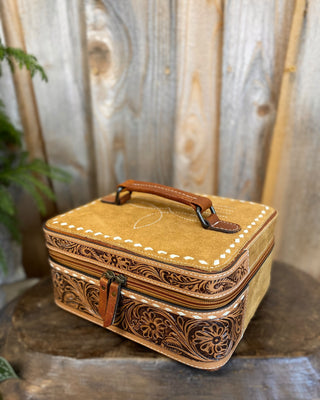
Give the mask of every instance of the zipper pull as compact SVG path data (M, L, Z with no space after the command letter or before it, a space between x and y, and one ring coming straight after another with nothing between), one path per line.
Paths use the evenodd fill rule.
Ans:
M113 324L116 314L117 308L120 298L121 293L121 289L126 283L126 278L122 275L116 275L111 271L107 271L107 277L103 276L100 280L99 310L99 312L103 320L103 326L107 327Z
M115 279L115 275L113 271L107 271L101 276L100 281L99 300L98 311L102 318L104 318L106 311L107 303L108 293L111 282Z

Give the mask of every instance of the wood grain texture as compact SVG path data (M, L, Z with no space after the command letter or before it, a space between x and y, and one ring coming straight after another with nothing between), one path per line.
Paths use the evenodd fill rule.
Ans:
M275 118L279 92L278 90L285 57L293 10L294 2L285 0L279 1L252 1L226 0L224 11L223 65L221 107L220 140L219 183L219 194L224 196L242 198L250 200L259 201L261 196L270 141Z
M267 204L271 203L275 193L276 187L276 183L279 171L280 164L285 151L284 145L285 137L287 133L286 127L289 122L290 116L288 110L288 103L290 103L293 82L292 75L295 72L299 49L301 33L303 27L306 4L306 0L297 0L291 28L290 35L286 57L284 71L282 77L277 114L272 140L264 184L263 189L262 201ZM284 174L288 174L287 170Z
M34 201L29 194L18 190L16 200L20 227L22 234L23 264L28 276L42 276L49 270L43 267L47 265L45 261L47 256L42 229L43 217L41 217L37 209ZM15 89L16 97L12 94L12 98L7 108L10 115L15 115L15 106L14 99L16 98L18 106L21 123L24 134L23 139L31 158L39 158L43 160L47 160L35 96L33 84L29 72L25 69L21 70L16 67L13 76L12 74ZM1 14L5 40L8 46L20 48L26 51L24 34L22 29L19 11L16 0L10 1L6 0L0 3L1 9ZM45 199L47 214L49 216L56 212L56 203L48 199ZM50 180L42 179L45 183L51 186Z
M8 268L7 274L0 270L0 281L1 285L4 283L8 283L23 279L24 277L24 271L22 265L22 254L21 247L15 242L11 240L10 235L5 227L0 224L0 247L5 255ZM7 63L2 63L1 67L2 69L0 79L0 99L4 104L7 115L16 128L21 130L22 128L18 106L11 72ZM0 37L2 42L4 43L4 35L0 19ZM11 192L15 198L19 197L19 192L13 189ZM3 302L3 291L0 290L0 308L1 306L1 299Z
M293 40L298 42L294 45L299 52L294 52L294 56L289 59L285 69L284 83L281 88L281 96L284 100L279 103L278 113L279 117L274 133L274 142L273 151L280 154L271 153L270 168L277 169L272 174L274 181L274 187L268 186L266 190L265 199L279 210L277 258L288 262L320 279L320 268L319 264L320 252L320 228L317 223L320 213L320 182L319 178L320 162L320 138L319 134L320 126L319 120L320 110L319 87L317 83L320 79L320 28L319 24L320 12L320 4L316 1L309 1L307 10L303 6L304 2L300 1L302 8L296 10L302 19L298 24L299 29L292 29ZM276 168L272 163L278 164Z
M17 0L24 36L26 51L36 55L40 63L44 66L49 78L49 84L44 84L37 76L33 81L42 134L44 139L48 162L53 165L57 165L70 173L72 177L71 183L53 182L54 191L57 195L57 202L59 210L65 210L86 202L95 196L95 183L93 165L93 154L90 124L90 95L88 95L88 79L83 61L84 43L85 35L82 16L82 3L74 0L70 1L59 0L54 2L41 0L32 1L22 0Z
M136 179L168 184L172 183L172 169L173 137L175 114L175 88L176 84L175 57L176 28L175 13L175 1L164 0L160 2L150 1L127 1L116 2L112 1L86 0L86 7L88 54L90 66L91 89L94 114L94 127L98 189L100 195L114 190L116 184L130 177Z
M178 3L177 14L177 85L175 141L174 176L174 186L190 191L209 193L215 193L217 186L218 150L220 89L222 38L222 0L207 2L186 1Z
M22 125L18 105L11 72L9 67L6 63L2 63L1 66L2 70L2 74L0 78L0 99L4 102L6 112L9 117L11 121L17 129L22 130ZM4 34L2 26L1 19L0 20L0 37L5 44Z
M313 400L319 398L320 345L319 341L320 325L320 316L317 311L320 300L319 283L306 274L292 267L278 263L274 267L270 290L249 325L233 357L220 371L199 370L183 365L58 308L54 303L50 281L44 280L0 313L0 351L13 365L21 379L9 380L1 383L0 390L6 399L56 400L63 393L63 400L84 399L143 400L186 399L216 400L223 399L257 399L261 400L278 399Z

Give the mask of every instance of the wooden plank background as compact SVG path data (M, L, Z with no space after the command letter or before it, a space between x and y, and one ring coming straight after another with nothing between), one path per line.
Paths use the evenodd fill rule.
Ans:
M320 5L316 0L215 0L211 1L153 0L86 0L82 2L75 0L34 0L3 0L1 4L2 37L11 45L21 47L36 55L48 73L49 83L45 84L36 78L32 81L19 72L13 79L7 71L0 81L1 98L5 100L8 112L17 124L22 124L29 151L70 172L73 178L71 185L51 182L58 199L47 215L68 209L113 190L117 183L129 177L172 185L188 190L264 202L279 209L276 258L294 265L320 279L320 228L316 221L320 216L319 150L320 100L319 92L320 66ZM44 252L39 251L36 262L32 253L24 258L29 275L45 273ZM39 216L34 215L33 245L39 241Z

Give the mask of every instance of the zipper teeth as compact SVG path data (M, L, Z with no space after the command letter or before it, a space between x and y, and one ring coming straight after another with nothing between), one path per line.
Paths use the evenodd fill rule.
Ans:
M183 302L192 305L207 307L224 304L233 299L237 294L253 277L260 268L273 249L274 245L273 242L265 251L262 257L253 268L236 290L217 299L208 299L192 296L192 293L186 294L159 286L155 284L152 291L157 293L160 300L165 300L160 296L164 296L169 302L172 298L172 301L183 306ZM142 279L133 278L129 277L130 288L126 290L133 290L144 295L153 297L148 290L151 286L145 284ZM72 269L79 271L69 264L69 258L63 255L57 259L57 261L63 263L68 261L67 266ZM95 277L98 278L103 274L103 271L96 271ZM91 272L86 272L89 277ZM86 273L82 269L81 272ZM140 289L144 289L143 293ZM59 252L58 255L62 255Z
M125 287L125 290L131 293L141 295L147 297L147 298L155 301L159 301L167 305L177 307L182 307L187 310L192 312L203 313L207 313L211 311L217 311L231 305L237 301L238 299L247 288L250 282L263 265L269 256L272 251L273 246L265 255L261 263L258 263L259 267L255 268L254 272L251 275L249 279L244 282L244 284L238 292L233 294L231 301L228 302L215 308L207 309L203 309L187 307L185 306L170 302L166 300L157 298L152 296L148 294L142 294L136 290L129 288ZM89 278L92 278L92 276L86 273L82 273ZM66 267L70 269L78 272L77 270L68 266Z
M232 301L217 308L205 309L200 309L188 307L169 302L169 301L157 298L150 295L142 294L139 292L130 288L124 287L123 287L126 291L130 293L135 294L146 297L151 301L164 303L164 305L173 307L182 308L190 312L200 313L207 313L222 310L228 306L228 307L237 301L238 299L246 289L248 285L246 285L237 295ZM85 273L81 273L88 278L92 278L90 274ZM65 267L71 270L78 271L70 266ZM54 259L53 262L55 262ZM63 266L62 263L61 266Z
M264 255L260 262L256 265L254 269L252 269L248 276L244 280L241 285L237 288L237 290L217 300L212 299L214 300L201 299L203 303L209 306L210 305L214 306L215 305L220 305L224 306L230 303L237 295L238 297L238 293L242 293L245 288L247 287L251 280L256 274L260 269L272 251L274 246L272 246ZM133 289L126 288L127 290L131 290L136 293L140 293L137 290ZM172 299L176 298L177 299L175 296L171 296ZM149 296L149 294L145 294L145 296ZM161 301L168 301L166 300L162 300L161 298ZM172 304L177 304L175 303L169 303ZM194 302L193 304L198 304ZM161 294L161 292L158 293Z

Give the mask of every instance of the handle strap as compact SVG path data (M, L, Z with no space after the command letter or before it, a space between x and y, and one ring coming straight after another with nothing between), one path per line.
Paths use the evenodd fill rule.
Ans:
M102 202L111 203L118 205L122 205L130 199L132 191L146 193L159 196L171 200L190 206L195 210L200 221L203 227L206 229L214 230L227 233L235 233L242 229L238 224L220 220L217 215L210 199L206 197L197 195L181 190L160 184L131 180L127 180L117 186L117 190L116 195L110 195L106 196L101 199ZM210 216L205 219L202 214L202 213L210 208L211 213Z

